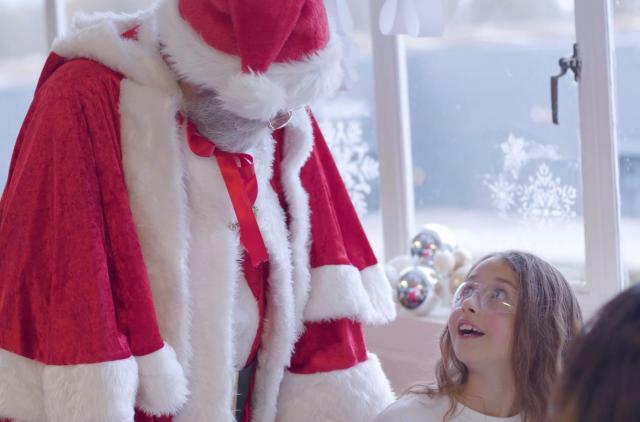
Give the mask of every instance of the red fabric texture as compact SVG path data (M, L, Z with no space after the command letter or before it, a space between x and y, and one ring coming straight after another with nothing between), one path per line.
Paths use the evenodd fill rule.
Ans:
M315 268L326 265L352 265L360 270L376 264L377 260L364 231L333 158L316 121L312 119L313 129L315 142L313 152L301 171L301 178L302 184L309 197L311 233L311 244L310 259L311 267Z
M360 270L376 264L377 260L372 250L326 142L315 119L311 115L314 137L314 147L308 160L301 170L301 182L309 198L311 233L310 262L311 268L329 265L352 265ZM366 346L361 324L348 318L322 322L306 322L303 334L295 345L289 372L300 374L311 374L349 368L367 359ZM279 198L281 204L286 211L286 201L280 178L280 165L283 155L284 129L274 132L276 142L274 168L274 178L271 183Z
M0 348L49 365L66 365L105 362L153 352L164 346L159 333L146 272L129 205L121 161L118 103L122 76L95 62L87 60L74 60L67 62L54 54L48 59L32 103L17 140L10 167L8 179L0 205Z
M295 346L295 352L291 360L289 371L298 374L311 374L349 368L367 360L367 354L363 331L359 322L345 318L326 322L305 322L305 331Z
M265 73L272 62L281 62L298 61L326 46L329 38L329 26L322 0L180 0L178 7L180 15L203 39L210 47L231 55L240 57L243 72Z

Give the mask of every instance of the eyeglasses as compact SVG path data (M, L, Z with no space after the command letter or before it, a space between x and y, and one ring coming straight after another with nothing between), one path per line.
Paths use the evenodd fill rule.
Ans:
M468 281L461 284L456 291L453 297L453 301L452 305L453 309L457 309L462 308L463 302L475 296L480 309L485 309L489 311L501 313L511 313L515 311L516 298L516 294L509 289L499 285L484 284L476 282Z
M268 122L268 128L273 131L280 129L286 126L290 121L293 115L293 110L287 110L289 111L279 113Z
M307 106L299 106L279 113L268 122L268 128L272 131L278 130L288 125L292 118L294 112L303 109Z

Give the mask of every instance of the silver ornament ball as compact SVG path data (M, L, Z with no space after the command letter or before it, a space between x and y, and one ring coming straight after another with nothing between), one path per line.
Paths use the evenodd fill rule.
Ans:
M441 249L442 245L440 238L437 233L423 228L413 239L411 245L411 255L419 259L421 263L422 263L432 267L434 255Z
M418 308L431 298L435 296L435 287L438 281L435 271L430 268L422 266L416 266L407 269L401 273L396 286L396 296L399 303L405 308L409 310L414 310Z

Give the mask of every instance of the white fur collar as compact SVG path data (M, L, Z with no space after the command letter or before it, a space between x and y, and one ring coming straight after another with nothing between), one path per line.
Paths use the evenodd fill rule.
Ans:
M179 91L175 76L160 55L157 29L152 10L147 10L134 15L121 15L110 13L80 14L75 16L71 31L68 35L57 38L53 44L53 51L57 54L68 59L79 58L88 58L99 62L141 85L149 86L171 94L177 94ZM137 39L128 39L121 36L124 32L138 26Z

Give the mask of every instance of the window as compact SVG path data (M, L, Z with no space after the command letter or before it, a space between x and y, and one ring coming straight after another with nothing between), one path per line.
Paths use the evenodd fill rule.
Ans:
M511 1L506 8L505 3L490 1L472 2L450 1L445 34L437 38L409 38L405 40L409 91L416 231L425 223L441 223L454 230L461 245L472 250L476 259L492 251L515 248L531 251L555 263L567 277L577 281L584 278L584 242L577 90L570 75L560 79L560 125L551 124L549 76L559 71L557 63L561 56L570 56L575 36L572 5L554 0L531 1Z
M407 253L410 238L421 224L428 222L448 224L457 233L463 246L470 246L478 256L489 250L517 247L528 249L557 264L573 282L587 316L621 289L623 276L620 237L619 186L623 194L623 209L631 197L625 190L632 177L633 164L624 153L620 158L626 166L619 179L613 88L620 76L612 73L611 48L611 3L606 0L588 2L564 0L494 2L488 1L448 0L446 4L447 24L444 37L432 39L374 36L375 93L384 93L386 105L379 102L377 123L382 176L381 191L383 209L386 259ZM549 76L559 73L558 58L571 56L573 42L578 44L582 70L579 84L573 83L570 71L560 82L560 126L551 126ZM634 250L633 218L623 221L623 250ZM632 275L640 265L630 254L626 263ZM616 1L616 13L638 7ZM633 102L618 106L620 113L633 113ZM634 81L623 90L628 99L638 83ZM633 75L634 67L629 63L618 71ZM621 130L633 130L634 123L619 126ZM384 0L374 0L378 11ZM396 152L388 145L393 140Z
M105 12L105 11L121 13L132 13L143 9L149 6L153 3L153 0L65 0L58 0L65 3L65 21L70 22L73 16L78 12Z
M45 19L42 1L38 0L0 0L0 65L0 188L4 186L9 166L9 162L15 141L22 121L30 104L35 86L46 55L46 44Z

